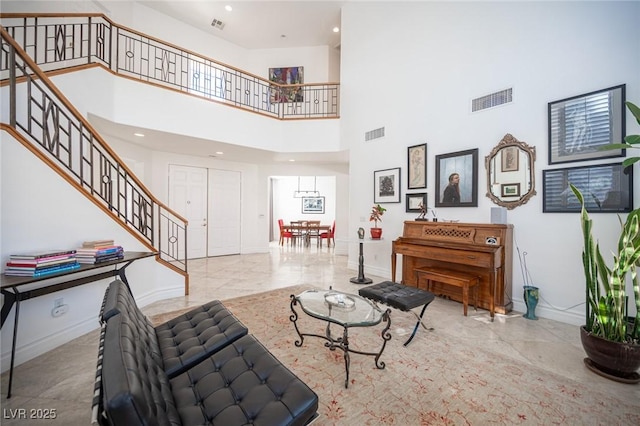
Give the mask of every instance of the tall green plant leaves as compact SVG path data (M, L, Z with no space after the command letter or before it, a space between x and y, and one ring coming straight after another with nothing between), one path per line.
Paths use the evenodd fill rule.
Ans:
M621 231L617 246L618 252L613 255L613 266L609 268L602 255L598 244L593 241L592 230L593 224L585 208L583 196L577 188L570 183L571 189L581 204L581 221L584 243L584 247L582 256L585 275L586 297L587 304L586 311L586 324L587 330L606 339L621 342L637 340L639 331L638 325L640 316L640 288L636 270L636 265L640 258L640 211L635 210L628 215L627 220L623 223L620 219ZM636 318L633 329L628 333L627 326L626 285L627 275L631 276L636 307Z

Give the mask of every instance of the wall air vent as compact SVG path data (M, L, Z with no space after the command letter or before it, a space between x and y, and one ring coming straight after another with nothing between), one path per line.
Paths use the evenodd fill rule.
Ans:
M504 90L480 97L472 100L472 112L475 112L494 107L508 103L513 102L512 93L512 87Z
M225 25L222 21L215 19L212 20L211 26L220 30L222 30L223 29Z
M365 133L365 141L367 141L375 139L384 137L385 133L385 129L386 128L383 127L369 131Z

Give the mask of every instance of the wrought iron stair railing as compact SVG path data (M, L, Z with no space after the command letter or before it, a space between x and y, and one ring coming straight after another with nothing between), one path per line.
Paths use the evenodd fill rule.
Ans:
M9 102L4 108L0 127L15 138L90 199L95 204L124 227L147 247L159 253L158 260L185 276L185 292L188 293L188 280L186 255L187 241L187 221L155 198L92 127L64 96L38 66L14 40L4 28L0 26L1 37L0 68L2 102Z
M103 66L117 75L203 98L222 104L282 120L339 118L339 83L328 83L289 85L279 84L139 32L116 24L102 14L36 14L0 13L0 21L7 31L43 71L66 70L79 66L96 65Z

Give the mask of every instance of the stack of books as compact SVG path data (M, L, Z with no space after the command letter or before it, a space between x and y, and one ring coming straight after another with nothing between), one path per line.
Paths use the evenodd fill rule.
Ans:
M124 256L124 251L122 247L118 245L115 245L113 240L100 240L96 241L87 241L82 244L82 247L76 250L76 257L78 262L84 264L96 264L103 263L108 261L122 259Z
M4 272L5 275L37 277L78 269L80 266L76 258L76 250L48 250L50 251L33 252L11 255Z

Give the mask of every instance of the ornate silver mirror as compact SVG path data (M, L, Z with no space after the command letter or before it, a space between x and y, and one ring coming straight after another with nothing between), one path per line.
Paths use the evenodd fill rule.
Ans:
M485 159L485 166L487 170L487 196L497 205L511 209L524 204L536 193L535 184L534 164L536 155L535 148L518 140L510 134L506 134L498 144Z

